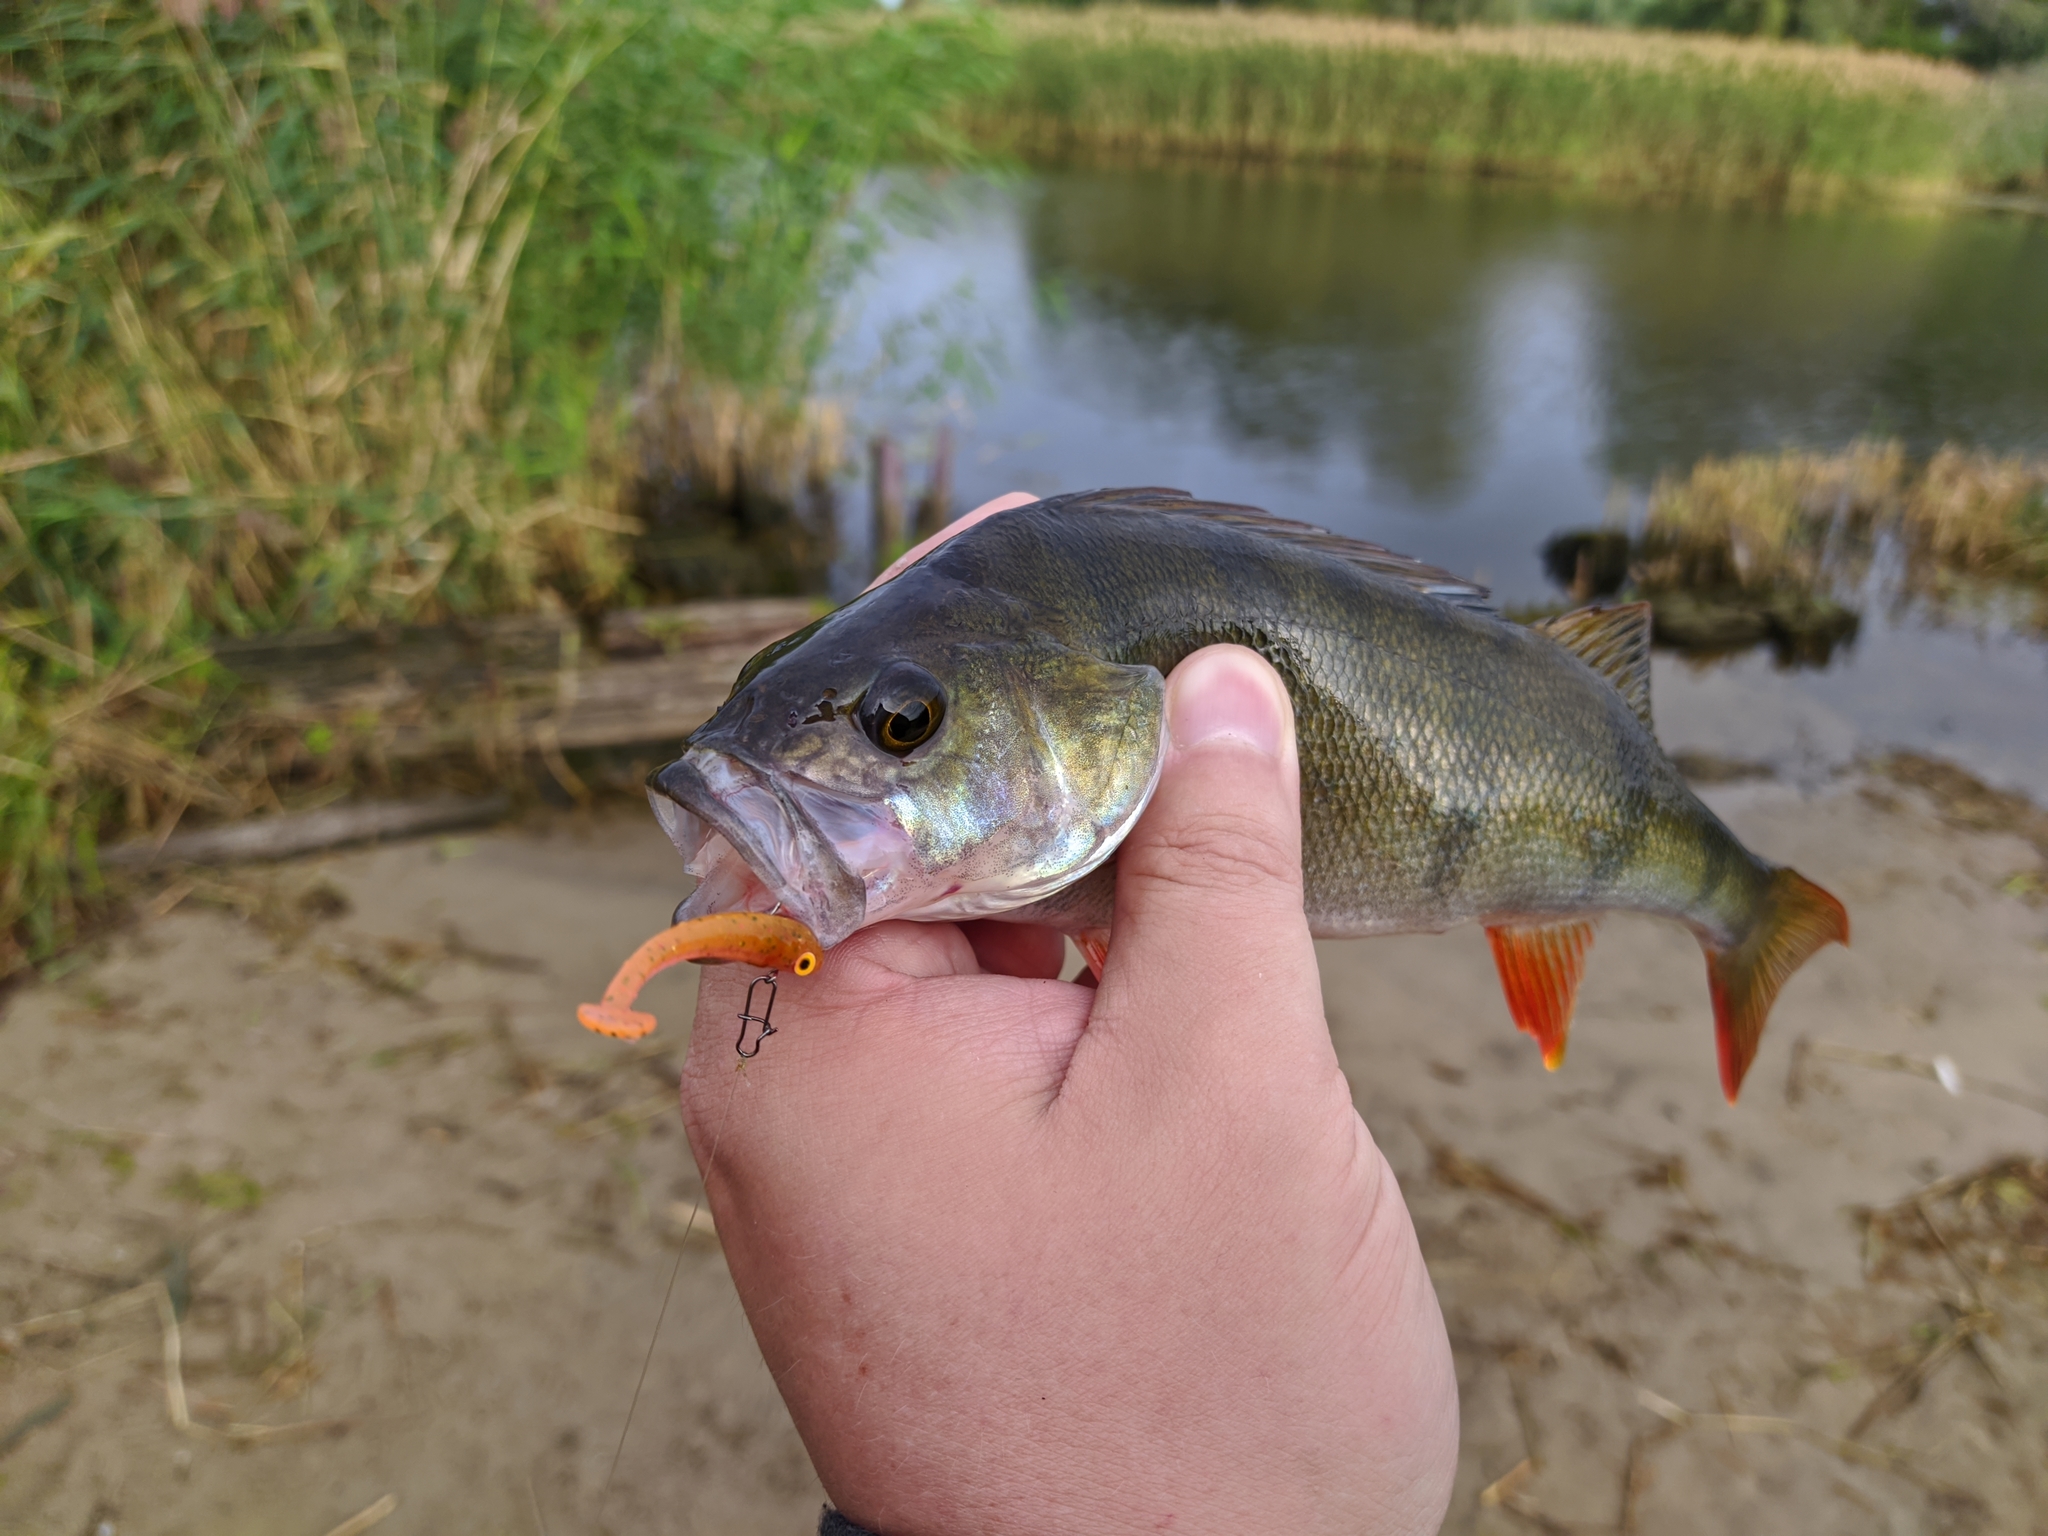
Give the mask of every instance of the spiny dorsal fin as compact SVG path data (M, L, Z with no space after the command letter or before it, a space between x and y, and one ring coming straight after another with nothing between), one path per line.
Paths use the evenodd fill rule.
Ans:
M1276 516L1254 506L1199 501L1183 490L1160 487L1137 487L1076 493L1047 499L1044 505L1078 511L1146 511L1198 517L1327 554L1469 611L1499 618L1491 603L1488 589L1444 570L1364 541L1349 538L1309 524Z
M1614 685L1645 726L1653 729L1650 682L1651 606L1647 601L1618 606L1585 608L1534 623L1531 627L1546 633Z

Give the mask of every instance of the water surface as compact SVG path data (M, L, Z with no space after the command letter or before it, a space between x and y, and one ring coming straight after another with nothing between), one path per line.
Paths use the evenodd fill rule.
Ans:
M2048 454L2048 220L1988 215L1938 217L1863 210L1810 214L1628 206L1550 190L1332 174L1093 168L1043 170L1004 186L958 186L943 221L895 235L859 301L840 359L860 380L865 421L917 440L943 414L959 433L961 505L1018 487L1040 493L1110 484L1173 484L1214 499L1242 500L1377 541L1487 581L1508 604L1552 598L1535 553L1549 532L1638 514L1651 482L1706 455L1896 436L1918 453L1949 443ZM1733 696L1788 724L1756 752L1783 765L1832 765L1871 747L1901 743L1959 758L1987 777L2048 795L2048 651L1994 623L1978 631L1891 613L1876 600L1858 644L1823 674L1779 674L1757 656L1707 674L1681 669L1659 705L1670 735L1694 702L1720 720ZM887 338L914 331L996 358L985 395L955 389L941 409L910 403L926 365L876 370Z

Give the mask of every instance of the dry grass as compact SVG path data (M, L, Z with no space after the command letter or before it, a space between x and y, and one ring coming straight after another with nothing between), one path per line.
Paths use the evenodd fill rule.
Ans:
M802 397L768 397L719 381L692 375L675 363L649 372L633 408L632 458L642 480L682 476L702 486L709 498L720 503L750 496L796 504L814 488L833 481L847 462L848 430L844 412L836 402Z
M1897 444L1864 444L1837 455L1792 452L1703 460L1684 476L1666 476L1653 488L1637 578L1645 587L1761 590L1787 585L1815 588L1833 579L1845 557L1864 548L1871 524L1885 514L1896 515L1900 489L1907 472L1906 455Z
M1924 463L1914 463L1897 444L1875 443L1827 456L1801 452L1704 460L1686 475L1666 477L1653 490L1636 576L1646 587L1763 590L1786 587L1823 588L1861 572L1878 535L1894 534L1907 546L1909 583L1914 590L1940 595L1961 581L2048 586L2048 461L1946 447Z
M1978 574L2048 583L2048 461L2006 457L1947 446L1936 455L1913 486L1903 511L1903 526L1917 547L1941 564Z
M2048 1161L2015 1155L1945 1179L1893 1205L1860 1213L1864 1232L1866 1274L1872 1278L1920 1277L1933 1284L1961 1281L1976 1299L1977 1287L1995 1282L2016 1288L2014 1293L2038 1306L2048 1304Z

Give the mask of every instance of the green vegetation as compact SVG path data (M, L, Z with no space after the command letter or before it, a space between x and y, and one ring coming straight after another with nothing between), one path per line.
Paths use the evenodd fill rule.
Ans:
M1280 12L1115 6L1076 10L1008 8L1003 13L1017 50L1017 74L1008 91L973 104L975 131L1032 153L1078 149L1395 165L1601 183L1661 196L1811 200L1857 193L1936 198L1964 190L2048 185L2048 76L1977 77L1958 66L1846 47L1559 26L1435 29L1394 21Z
M223 1211L237 1212L255 1209L263 1202L264 1191L258 1182L238 1169L226 1168L202 1173L186 1167L167 1183L166 1192L181 1201Z
M301 626L363 626L544 608L589 614L629 590L628 540L655 487L738 508L810 496L840 465L844 426L810 388L838 297L872 249L855 195L891 159L964 157L966 143L1415 165L1615 184L1665 195L1798 197L2048 186L2048 74L1980 79L1953 65L1812 46L1563 27L1442 30L1368 19L1236 11L913 7L887 18L866 0L443 0L275 0L253 8L187 0L54 0L0 10L0 976L73 938L99 896L99 842L322 795L377 763L342 722L286 733L252 723L208 653L216 639ZM1949 566L2043 570L2039 482L1946 457L1912 478L1910 529Z
M1800 38L1829 43L1846 42L1956 60L1977 68L2029 62L2048 54L2048 5L2041 0L1644 0L1640 4L1619 6L1629 24L1769 37ZM1587 8L1582 20L1601 19L1593 8L1613 0L1565 0Z
M998 56L987 20L944 9L886 21L856 0L621 0L277 1L215 15L202 0L53 0L0 13L0 976L74 933L106 832L166 827L188 809L229 815L350 771L332 739L259 740L242 728L205 648L212 635L595 604L620 587L632 484L643 465L698 478L712 494L814 464L820 429L804 398L836 293L863 254L851 198L883 158L953 149L948 108L991 80Z
M1858 45L1957 60L1978 68L2030 61L2048 53L2048 0L1278 0L1286 9L1407 20L1438 26L1478 23L1496 25L1554 22L1692 31ZM1269 0L1236 0L1250 7L1265 7Z
M92 1151L117 1187L133 1176L137 1168L135 1148L138 1143L131 1137L107 1135L90 1131L70 1131L63 1138Z

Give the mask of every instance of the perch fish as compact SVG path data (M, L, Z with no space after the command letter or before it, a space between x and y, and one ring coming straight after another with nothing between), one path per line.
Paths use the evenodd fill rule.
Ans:
M1386 550L1261 512L1150 488L1063 495L986 517L860 598L753 657L721 707L648 782L653 810L701 884L675 918L776 909L805 924L825 948L880 920L996 918L1047 924L1074 936L1098 970L1110 935L1116 848L1144 810L1161 766L1165 674L1193 650L1222 641L1250 646L1274 665L1290 690L1299 730L1306 914L1318 938L1486 926L1513 1020L1559 1066L1597 916L1614 908L1657 914L1689 925L1705 951L1723 1089L1734 1100L1780 986L1820 945L1849 939L1845 909L1818 885L1752 854L1690 790L1651 731L1648 605L1587 609L1526 627L1495 613L1481 588Z

